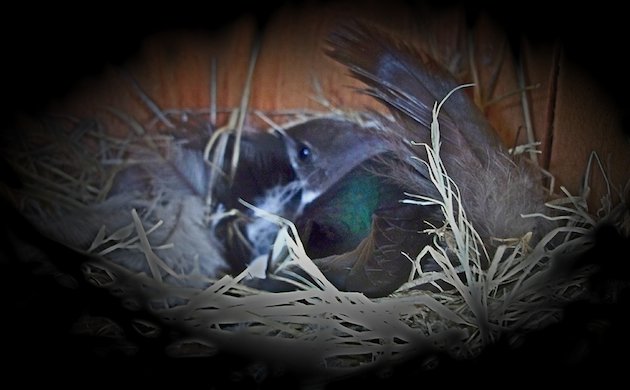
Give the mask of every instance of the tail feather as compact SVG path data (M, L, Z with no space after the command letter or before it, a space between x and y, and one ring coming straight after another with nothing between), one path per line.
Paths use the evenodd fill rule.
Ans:
M358 22L354 22L339 28L331 34L328 40L330 47L327 51L328 55L348 67L354 77L364 82L367 87L363 92L374 97L386 105L397 120L410 132L411 139L418 142L429 142L433 107L459 85L449 72L425 53L397 41L379 29ZM501 145L499 138L487 123L483 115L463 91L457 91L447 100L440 113L441 138L445 143L444 147L447 153L456 153L470 152L469 156L460 156L475 165L482 164L487 160L487 152L478 149L477 145L487 145L499 149ZM462 123L466 123L466 129L462 129Z
M329 37L327 54L348 68L352 75L367 85L363 92L382 102L396 119L395 123L385 123L384 137L389 141L391 150L398 160L389 164L391 170L385 174L401 183L410 183L424 192L423 195L431 195L428 172L424 164L408 164L410 155L426 160L424 148L411 145L409 141L431 144L431 126L434 106L460 85L450 73L428 55L396 40L376 27L357 22L338 27ZM526 161L515 159L507 153L498 136L483 114L462 89L451 94L442 107L438 117L440 128L441 158L449 175L459 187L469 217L485 237L511 237L536 229L537 222L524 220L520 215L540 211L544 204L543 192L539 182L539 177Z

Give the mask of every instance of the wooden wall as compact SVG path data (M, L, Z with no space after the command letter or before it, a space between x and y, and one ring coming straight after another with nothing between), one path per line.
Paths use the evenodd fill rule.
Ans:
M478 15L470 29L466 29L466 15L458 8L433 10L429 7L396 5L387 6L327 3L315 5L290 5L280 8L271 17L261 37L261 49L254 74L250 108L259 110L306 109L325 110L310 97L315 94L312 79L318 79L325 97L337 106L347 108L382 108L369 98L355 93L351 88L361 85L346 75L346 70L323 55L324 38L334 25L350 16L369 20L391 31L406 41L430 51L439 60L449 64L463 82L474 81L476 73L480 87L472 93L507 144L524 141L525 123L518 79L518 63L508 44L506 36L489 16ZM620 185L630 178L630 144L621 131L621 113L594 79L567 59L561 45L556 42L532 42L525 38L518 38L525 85L533 87L526 92L535 136L542 143L539 163L557 177L557 184L564 185L573 193L577 193L590 151L596 151L604 161L610 161L609 171L615 184ZM211 61L216 58L218 106L225 108L236 107L239 102L257 32L255 18L245 15L220 32L182 29L158 32L145 40L139 52L126 63L125 68L160 108L206 108L210 105L209 93ZM51 105L50 110L71 113L78 116L104 116L103 106L122 108L142 122L152 116L129 82L118 69L111 67L99 77L83 81L71 95ZM600 179L595 188L598 195L603 189Z

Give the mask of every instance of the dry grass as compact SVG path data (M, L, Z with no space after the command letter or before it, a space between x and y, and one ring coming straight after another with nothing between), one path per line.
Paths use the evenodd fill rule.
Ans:
M588 233L601 217L589 212L583 197L570 195L548 204L556 213L560 226L536 243L528 236L508 239L490 254L466 217L457 186L449 177L440 160L439 108L436 104L432 129L432 145L416 145L426 149L429 158L426 162L441 199L432 199L408 193L408 203L441 205L445 224L423 233L435 235L436 243L417 254L405 254L415 266L408 282L387 298L369 299L359 293L338 291L324 276L306 254L295 227L290 221L257 211L281 227L271 254L283 270L290 264L304 270L313 280L309 281L296 275L288 280L295 285L296 291L277 293L254 290L242 284L249 271L215 280L196 274L194 287L184 282L176 286L163 279L164 273L180 281L186 278L172 270L147 239L161 224L146 226L135 210L129 209L129 225L108 235L101 229L86 252L89 260L83 265L86 277L95 284L125 296L137 306L155 313L164 323L188 329L190 336L168 348L171 354L181 356L191 349L179 348L180 344L191 343L204 346L194 350L195 354L212 353L218 348L311 369L329 377L407 359L421 352L441 350L462 358L471 357L500 336L510 332L540 328L558 319L565 303L576 299L585 289L584 283L588 270L559 278L552 272L553 264L567 254L580 252L590 245ZM44 215L70 208L88 207L105 199L116 173L131 163L126 157L129 149L146 147L166 153L174 139L166 134L152 133L120 110L111 110L132 128L128 139L113 139L97 123L84 126L77 121L63 143L53 144L42 142L49 150L8 151L28 183L23 194L10 194L23 212ZM205 151L206 160L218 175L230 174L217 169L225 165L226 134L243 131L244 106L235 110L227 126L215 132ZM136 273L107 259L114 251L132 246L141 249L146 256L147 272ZM257 117L279 127L271 117L283 116L291 123L315 116L332 115L355 120L364 116L335 110L319 113L256 113ZM442 267L443 273L422 272L420 259L429 255ZM456 254L458 265L454 265L444 249L437 244L437 237L447 237L450 251ZM209 225L230 213L212 212L211 200L207 198ZM439 292L421 291L413 288L428 282L434 283ZM441 290L436 282L441 280L455 287L451 290ZM178 110L173 110L169 123L177 116ZM529 218L549 218L538 214ZM49 156L63 156L64 161Z

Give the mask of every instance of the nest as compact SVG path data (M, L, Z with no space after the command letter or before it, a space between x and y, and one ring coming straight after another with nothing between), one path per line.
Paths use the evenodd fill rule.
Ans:
M96 288L109 290L127 310L150 312L154 320L135 323L137 332L149 339L162 329L178 329L180 337L169 342L164 351L172 357L209 356L221 350L308 371L317 378L332 379L402 362L418 356L440 352L458 359L470 359L505 335L540 329L560 320L565 305L585 295L591 268L586 267L570 272L561 272L564 263L593 245L591 230L614 209L609 196L603 200L601 210L590 212L584 194L574 195L563 189L563 195L547 204L558 226L535 243L530 236L506 238L489 254L467 217L456 184L450 179L440 160L439 105L435 105L432 128L432 145L416 145L426 149L431 178L441 197L433 200L410 192L404 202L419 205L438 204L444 215L444 224L421 233L433 235L436 242L417 253L404 253L413 266L408 281L389 297L370 299L360 293L340 291L325 278L306 253L294 224L258 209L259 215L280 226L271 254L280 271L291 265L303 270L310 280L295 276L287 280L295 286L295 291L276 293L249 288L242 282L256 271L249 268L239 274L213 279L204 274L198 256L180 267L160 253L177 242L152 247L150 237L165 228L162 219L154 223L129 204L127 224L114 230L99 225L88 246L72 248L85 257L79 266L83 277ZM326 111L249 112L246 105L221 112L230 117L226 126L216 129L217 110L159 109L146 94L141 96L155 117L143 124L122 110L110 108L108 112L128 128L127 136L115 137L113 131L97 120L66 117L50 119L44 128L15 133L3 153L24 182L21 189L2 188L2 192L30 221L43 221L63 214L96 208L106 200L119 173L134 163L129 157L137 149L148 148L167 161L183 139L201 140L211 134L209 143L201 146L207 166L211 168L210 189L221 173L216 167L235 167L237 157L229 161L224 149L226 136L243 133L246 119L261 126L282 127L323 116L356 122L370 121L370 114L340 110L321 98ZM104 334L122 338L114 320L84 317L76 324L75 331L84 334ZM232 215L232 210L210 210L210 193L196 201L206 204L205 229ZM140 267L127 267L118 255L126 250L142 254ZM423 272L420 263L428 255L442 267L442 272ZM437 239L447 242L458 261L454 265ZM181 215L174 213L169 227L176 229ZM99 224L98 220L77 220L77 224ZM127 343L125 353L132 354L138 351ZM545 215L530 215L523 218L553 218ZM428 290L416 288L429 283L435 288ZM54 237L64 236L63 232L52 232ZM248 86L242 101L247 102ZM155 199L151 207L161 207ZM444 291L444 284L454 287Z
M163 248L152 247L148 238L162 227L159 223L150 225L130 206L127 225L113 232L101 228L87 248L73 248L85 255L82 271L87 281L120 297L122 306L152 313L159 321L142 323L142 332L147 338L160 328L184 330L182 337L169 344L165 351L172 356L206 356L222 350L281 363L290 368L307 368L321 378L333 378L407 360L417 355L439 351L460 359L475 357L486 346L507 334L542 328L560 319L564 305L585 294L589 267L568 274L557 271L558 263L589 248L593 241L589 233L602 217L589 212L584 197L567 194L547 205L560 225L536 243L528 236L503 241L493 253L487 253L463 209L457 188L441 164L439 153L439 114L437 105L434 114L432 145L417 145L427 150L432 179L442 198L434 200L408 193L407 203L439 204L444 214L444 224L423 233L435 235L436 243L417 254L405 254L414 265L409 281L388 297L369 299L360 293L338 291L308 258L293 223L260 211L260 215L281 226L271 254L282 268L293 263L313 279L291 279L296 291L274 293L252 289L242 284L252 270L216 279L208 278L195 263L184 273L168 265L173 263L159 254ZM131 162L126 157L131 148L148 146L166 156L179 139L172 134L208 134L208 112L189 110L167 110L145 125L119 111L111 111L132 129L126 138L116 138L98 121L56 120L53 140L47 132L31 132L29 141L11 144L29 146L4 151L25 181L22 191L5 191L22 213L36 219L97 205L105 199L117 174ZM317 113L254 113L256 119L278 126L324 115L352 121L365 120L370 115L333 110ZM145 270L130 269L110 257L124 248L144 253ZM244 112L234 108L229 125L213 132L212 143L218 143L222 136L242 130ZM429 255L442 267L443 272L423 272L419 260ZM103 331L104 322L84 319L79 327L83 333ZM460 262L455 266L436 241L444 237ZM205 158L210 165L223 155L207 144ZM207 215L208 225L230 213L226 211ZM434 284L434 291L418 290L417 285ZM455 288L442 291L439 280ZM550 218L538 215L527 218Z

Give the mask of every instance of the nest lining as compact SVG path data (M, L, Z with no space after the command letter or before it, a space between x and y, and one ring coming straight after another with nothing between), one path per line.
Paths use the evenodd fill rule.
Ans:
M439 158L439 117L434 110L433 145L417 145L426 149L430 158L427 163L443 199L429 199L408 194L407 202L422 204L437 202L445 213L445 225L424 232L438 237L447 237L461 264L454 266L439 245L428 246L419 254L405 254L415 265L408 282L387 298L369 299L359 293L338 291L321 273L306 254L295 227L288 221L266 215L281 226L272 254L280 264L296 264L313 278L314 283L295 278L296 291L276 293L255 290L240 283L250 271L213 280L200 272L198 263L185 276L170 267L167 260L160 257L161 247L151 247L148 237L160 228L160 223L148 224L136 210L129 209L129 225L108 234L102 228L88 248L75 248L85 252L89 259L83 266L86 277L93 283L121 295L125 306L152 311L168 326L185 327L190 335L174 343L167 351L177 356L213 353L218 348L285 362L294 366L308 367L328 377L407 359L422 351L441 350L459 358L473 357L487 345L508 332L538 329L560 318L564 304L584 294L588 269L558 279L552 271L551 260L582 251L590 245L588 233L598 219L590 214L582 197L568 195L549 204L563 224L535 244L527 236L509 240L487 255L489 266L483 268L480 262L486 251L464 214L452 211L462 209L457 189L444 170ZM23 194L9 194L24 213L40 217L97 204L106 198L116 174L132 162L125 157L131 149L141 146L160 150L166 157L171 146L180 141L157 128L163 121L156 119L144 127L126 115L112 111L133 129L125 140L112 137L96 122L71 121L71 129L62 136L64 142L48 139L29 143L43 146L25 151L10 150L12 161L18 161L27 184ZM124 247L144 252L148 273L131 270L107 258ZM195 119L206 115L188 110L169 110L164 113L178 127L194 128ZM370 116L336 111L296 116L274 113L289 118L287 124L323 115L358 121ZM430 255L443 267L444 273L424 273L419 264L424 255ZM414 286L432 282L438 292L415 290ZM233 121L215 134L227 134L235 130ZM440 279L456 288L444 291L435 283ZM257 113L257 117L268 123L273 113ZM562 237L562 243L553 247L549 243ZM225 215L209 215L209 222ZM182 348L187 343L198 348ZM206 157L211 164L212 156L206 152ZM463 269L466 277L457 276Z

